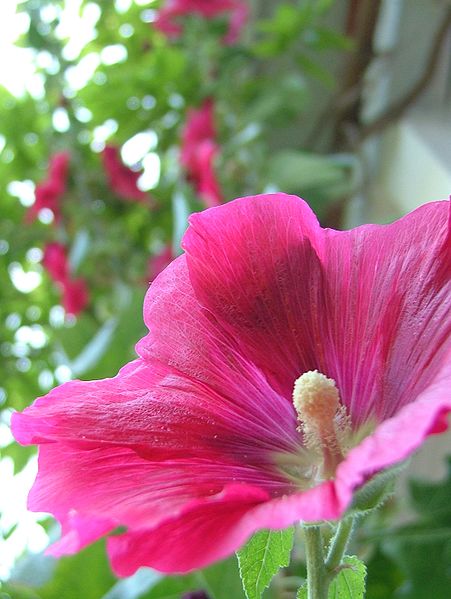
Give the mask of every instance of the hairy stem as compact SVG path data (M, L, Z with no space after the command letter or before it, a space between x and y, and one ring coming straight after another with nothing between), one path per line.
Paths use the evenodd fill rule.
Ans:
M304 532L306 556L307 576L307 593L308 599L327 599L329 583L329 578L326 571L324 560L324 556L323 541L320 526L314 525L305 525L303 528Z
M333 576L341 564L343 558L354 527L354 519L350 517L340 521L330 545L328 555L325 564L326 570L328 574Z
M339 571L348 543L353 531L354 525L354 519L350 517L339 522L334 535L331 541L327 557L325 558L322 534L320 525L303 525L305 543L307 574L307 595L308 599L327 599L330 584Z

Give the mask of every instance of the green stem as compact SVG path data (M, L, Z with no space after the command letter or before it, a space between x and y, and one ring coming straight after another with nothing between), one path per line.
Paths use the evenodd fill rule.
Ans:
M327 573L333 576L336 570L341 564L344 555L354 526L354 520L351 516L340 521L331 542L325 565Z
M323 542L320 526L314 525L305 525L304 528L307 574L307 593L308 599L327 599L329 582L328 576L325 568Z
M305 541L306 560L307 572L307 595L308 599L327 599L328 595L329 586L341 565L349 540L353 531L354 520L351 516L339 522L335 533L332 539L328 553L327 558L325 559L321 529L320 525L303 525Z

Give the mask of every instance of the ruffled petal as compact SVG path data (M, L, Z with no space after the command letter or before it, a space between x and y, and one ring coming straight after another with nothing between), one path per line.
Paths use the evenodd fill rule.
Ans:
M155 281L145 298L144 315L150 333L136 346L141 357L124 368L115 378L101 381L67 383L13 418L13 432L21 443L41 443L39 475L29 497L30 509L52 512L62 523L64 536L55 550L61 553L73 551L119 525L128 527L127 534L110 539L110 552L117 572L128 575L143 564L165 571L184 571L201 567L233 552L258 528L283 528L299 520L313 521L338 518L350 504L353 491L376 472L404 459L430 434L445 430L445 416L450 410L450 241L448 227L449 202L431 204L389 226L368 226L347 232L323 231L307 205L297 197L279 194L245 199L193 216L184 244L188 254L175 260ZM335 379L355 424L374 419L376 430L348 454L337 470L335 478L300 493L298 484L287 479L301 448L291 396L293 382L301 373L315 368ZM285 458L289 469L282 473Z
M115 378L96 381L70 381L54 389L47 395L39 398L28 408L21 413L15 413L12 417L12 429L16 439L22 444L52 443L59 441L76 443L86 446L97 444L118 444L138 446L149 440L149 432L150 422L142 421L145 411L146 385L151 383L151 370L138 360L124 367Z
M258 414L258 394L264 395L266 390L274 401L284 402L266 386L254 389L251 381L242 380L243 386L231 400L225 395L227 389L221 394L207 387L204 383L191 379L158 361L150 363L138 360L124 367L115 378L88 382L72 381L55 389L22 412L12 416L12 429L17 440L23 444L69 443L81 449L111 446L127 447L149 460L157 461L175 458L200 458L221 462L225 459L234 464L264 467L272 464L272 454L292 451L296 447L295 424L293 419L293 433L283 429L283 418L272 422ZM253 401L245 402L245 394L254 393ZM222 385L227 386L227 378Z
M311 490L269 501L260 490L244 485L230 485L217 495L185 505L184 509L175 517L167 519L159 526L151 530L133 531L124 535L112 537L108 540L108 548L113 568L121 576L131 575L139 566L146 565L164 572L181 573L206 566L233 553L257 530L266 528L281 529L291 525L302 519L312 521L338 517L337 506L332 483L327 482Z
M71 512L60 517L54 514L61 522L62 534L61 539L46 549L46 554L52 555L56 557L73 554L77 552L115 529L117 525L114 521L106 518L96 518L91 515L87 516L82 516L75 511L77 510L72 510Z
M51 443L40 446L38 476L29 495L28 508L34 511L46 511L52 513L62 524L63 538L50 549L53 554L60 555L75 552L94 540L120 526L126 526L131 533L145 529L150 535L152 530L164 525L166 521L182 517L187 511L189 506L209 504L218 496L222 496L230 485L238 487L258 499L257 503L270 500L272 494L281 495L288 491L283 480L278 481L272 472L233 463L226 460L213 462L203 459L183 459L154 462L141 457L127 447L110 447L82 449L68 443Z
M184 572L203 566L228 555L244 541L243 534L238 531L244 515L255 506L269 498L261 490L249 488L245 485L232 485L209 499L196 500L186 505L180 515L167 519L158 527L152 530L134 531L108 539L108 551L114 571L121 576L127 576L133 573L141 566L146 565L165 572Z
M132 529L156 526L168 518L177 516L192 500L203 500L222 492L223 488L237 479L247 487L252 488L262 497L269 498L271 489L278 483L270 476L249 467L223 462L216 462L200 459L184 459L153 462L138 455L127 447L110 447L86 449L82 450L67 443L41 445L39 455L39 472L28 498L28 506L33 511L46 511L55 515L62 522L64 534L74 529L79 536L79 523L92 519L96 528L102 518L106 527L126 526Z

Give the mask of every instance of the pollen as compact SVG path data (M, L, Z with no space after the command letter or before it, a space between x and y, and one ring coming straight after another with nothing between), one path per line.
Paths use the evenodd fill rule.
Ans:
M333 420L339 407L339 393L334 380L327 377L316 370L314 371L309 371L301 375L295 382L293 394L293 402L300 420L305 423L316 423L317 426L326 425Z
M315 370L306 372L295 381L293 395L293 403L298 415L299 430L303 435L304 443L306 448L314 451L317 455L322 457L321 477L326 478L333 476L337 465L344 457L346 441L350 432L350 426L345 407L341 405L339 392L334 380Z

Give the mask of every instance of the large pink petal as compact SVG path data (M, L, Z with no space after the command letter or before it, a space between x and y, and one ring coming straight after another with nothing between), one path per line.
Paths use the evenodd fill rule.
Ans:
M40 443L69 442L83 449L108 445L129 447L141 455L152 460L195 457L221 461L226 457L233 463L263 465L272 463L272 453L291 453L298 445L294 414L281 412L273 421L268 414L259 414L259 404L274 402L270 412L275 412L278 404L285 404L284 400L275 394L262 378L245 378L245 372L223 370L222 378L217 381L218 390L211 388L204 381L196 380L161 362L138 360L124 367L115 378L89 382L73 381L56 388L24 411L13 415L12 428L16 439L23 444Z
M336 380L343 400L357 425L370 418L378 420L391 416L403 405L413 400L432 379L451 336L449 202L429 203L389 226L369 225L343 232L321 229L309 207L300 198L277 194L243 199L192 216L184 242L192 285L201 304L221 321L230 334L240 339L243 352L267 374L272 383L288 397L295 379L306 370L317 369Z
M154 462L141 457L127 447L102 447L81 449L73 445L61 442L41 445L39 456L39 472L29 496L28 505L31 510L51 512L62 524L63 538L51 548L52 553L60 555L74 552L118 526L127 526L130 532L145 529L149 535L168 521L172 521L189 513L192 505L209 505L231 485L244 490L260 503L269 499L273 494L283 496L290 491L285 481L274 476L272 471L237 464L201 459L183 459ZM248 507L245 500L241 509L242 514ZM208 526L208 509L205 517Z
M266 528L275 529L282 529L301 520L313 521L336 518L338 514L332 483L328 482L304 493L298 493L270 501L260 490L244 485L229 485L220 493L209 498L191 502L177 515L164 521L152 530L132 531L124 535L109 538L108 547L114 570L120 575L131 575L139 566L146 565L165 572L183 572L202 567L229 555L239 548L255 531Z
M297 197L278 194L241 199L191 216L189 228L183 241L192 283L197 297L203 306L223 322L232 337L238 338L249 358L265 371L274 385L282 389L290 398L294 381L303 372L317 368L323 351L324 333L323 327L327 319L322 270L318 254L322 253L323 235L315 216L307 205Z
M259 489L250 488L245 485L232 485L209 499L193 501L185 506L181 514L163 521L161 525L153 530L133 531L117 537L111 537L108 541L108 549L113 568L118 575L125 576L134 573L139 566L148 565L165 572L183 572L206 565L233 552L245 539L237 530L244 516L251 508L268 499L267 495Z
M109 444L141 445L149 432L142 417L145 409L144 389L148 379L145 375L149 372L141 362L135 361L124 367L116 377L99 381L71 381L54 389L47 395L38 399L28 408L21 413L15 413L12 417L12 429L17 440L24 445L64 441L86 445L96 443Z
M345 232L327 231L326 256L324 261L329 298L336 298L327 304L327 326L324 347L328 374L336 380L345 402L356 420L363 421L368 417L374 417L379 421L395 414L400 407L412 401L430 384L451 344L451 244L449 234L450 202L436 202L425 205L390 225L367 225Z
M67 443L41 445L39 456L39 472L28 499L29 508L34 511L47 511L53 513L69 529L78 527L74 515L85 520L103 518L110 523L136 528L153 527L168 518L177 516L192 500L203 500L222 492L223 488L236 480L252 488L267 500L274 489L280 493L286 489L281 481L277 490L277 482L271 474L254 468L219 461L215 462L199 458L171 460L153 462L138 455L127 447L100 447L89 449L81 449Z
M151 332L136 347L145 360L156 359L171 366L200 388L197 399L193 399L199 406L203 404L212 417L224 413L224 419L229 413L231 429L244 436L252 435L256 446L264 446L272 438L272 446L287 450L295 448L298 442L294 408L272 389L262 372L242 355L240 339L228 335L216 321L215 317L200 306L194 295L187 269L185 256L180 256L154 281L147 294L144 305L144 319ZM204 405L202 399L205 389L211 390L208 400Z

